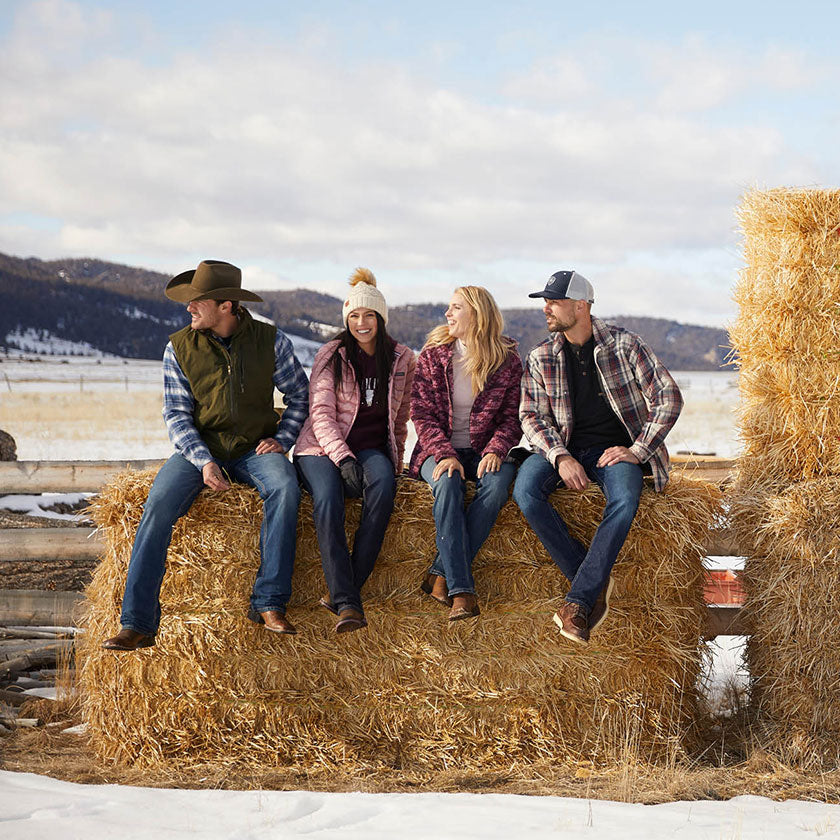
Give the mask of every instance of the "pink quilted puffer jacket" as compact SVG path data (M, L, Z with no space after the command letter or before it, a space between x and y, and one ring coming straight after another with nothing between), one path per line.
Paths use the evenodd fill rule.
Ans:
M345 351L336 339L324 345L316 354L310 378L309 395L310 412L301 430L295 448L295 455L326 455L337 465L346 457L354 456L352 450L347 446L346 439L355 420L360 402L360 392L352 365L347 361ZM398 342L394 349L395 357L388 384L389 416L389 442L388 451L397 474L402 473L411 392L415 367L414 351ZM337 396L332 369L332 357L337 350L344 362L341 389Z

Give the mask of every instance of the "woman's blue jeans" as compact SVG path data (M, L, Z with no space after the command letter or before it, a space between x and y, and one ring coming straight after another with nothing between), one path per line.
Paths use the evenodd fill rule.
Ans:
M431 486L434 497L433 512L436 528L437 555L429 572L445 577L450 596L476 592L472 572L472 562L491 531L501 509L508 500L509 488L516 474L516 465L504 462L498 472L485 472L481 478L477 477L477 467L482 457L472 449L456 449L457 456L463 467L467 478L476 482L476 494L465 511L466 482L457 472L450 476L444 473L435 482L432 477L436 464L434 457L425 458L420 470L421 477Z
M160 621L159 594L165 571L165 560L175 522L188 511L198 494L205 487L202 472L177 452L168 459L158 473L151 488L136 535L128 571L120 624L145 634L156 634ZM260 535L261 562L251 594L251 606L255 611L284 610L291 595L292 576L296 545L297 515L300 491L294 467L286 457L279 453L258 454L253 450L240 458L219 463L231 479L255 487L263 500L263 518Z
M606 467L596 467L597 462L606 447L592 447L571 453L581 464L589 477L599 485L606 499L604 514L588 550L580 541L571 536L565 523L548 499L550 494L563 483L556 469L540 454L533 454L521 464L512 496L556 565L572 584L565 600L577 603L590 611L607 582L613 566L629 531L637 510L643 483L642 468L637 464L622 462Z
M383 451L372 449L364 449L355 454L364 474L361 521L354 537L352 555L349 550L345 530L345 506L344 487L339 469L328 456L306 455L296 456L295 461L306 489L311 493L313 500L313 517L321 555L322 567L332 603L338 610L350 608L362 611L361 589L371 573L381 548L394 504L396 485L393 462Z

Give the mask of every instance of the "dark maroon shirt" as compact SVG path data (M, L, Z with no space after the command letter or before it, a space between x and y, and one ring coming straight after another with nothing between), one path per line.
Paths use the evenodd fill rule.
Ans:
M376 360L359 347L356 352L356 368L359 373L360 405L354 422L347 437L347 444L355 454L365 449L377 449L387 453L388 445L388 403L387 394L382 398L380 407L373 404L377 381Z

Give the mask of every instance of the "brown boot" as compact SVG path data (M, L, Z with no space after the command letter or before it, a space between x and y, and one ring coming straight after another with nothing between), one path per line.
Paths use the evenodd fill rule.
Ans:
M341 633L352 632L363 628L367 626L367 622L362 612L353 608L344 608L338 613L339 619L335 627L335 633Z
M117 651L133 651L142 648L153 646L155 643L155 635L144 634L130 628L122 628L117 635L104 641L101 648Z
M609 601L613 590L614 582L611 575L605 587L600 594L593 607L588 617L589 629L590 633L594 632L598 626L602 623L609 611Z
M464 593L453 596L452 601L452 606L449 613L449 621L452 622L474 617L478 616L480 612L476 595L472 593Z
M561 635L574 642L582 644L587 644L589 640L589 628L586 613L583 607L576 603L566 601L553 616L553 621L560 629Z
M297 634L297 630L293 624L286 618L284 611L278 610L269 610L257 613L253 609L249 611L248 618L255 623L264 625L266 629L272 632L280 634Z
M445 577L440 575L429 573L426 577L420 587L422 592L431 596L433 599L446 606L452 606L452 600L449 596Z

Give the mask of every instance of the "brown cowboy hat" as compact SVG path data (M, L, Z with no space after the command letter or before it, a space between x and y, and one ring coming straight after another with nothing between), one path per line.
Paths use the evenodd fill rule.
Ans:
M203 260L196 269L184 272L172 278L165 288L165 295L174 301L186 303L196 300L244 300L261 302L263 299L254 293L241 288L241 269L227 262L215 260Z

